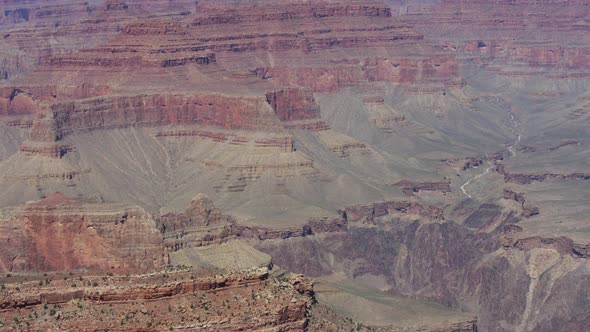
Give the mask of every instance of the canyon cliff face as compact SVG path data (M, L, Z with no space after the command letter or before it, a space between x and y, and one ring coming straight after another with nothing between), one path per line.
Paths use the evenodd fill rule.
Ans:
M52 106L52 112L39 123L48 123L50 128L46 128L42 125L34 126L31 135L31 139L39 141L52 141L61 139L67 132L77 130L103 129L141 125L163 125L198 124L233 129L252 129L256 128L273 129L273 118L269 113L268 105L262 100L254 98L249 99L238 97L209 95L201 96L170 96L154 95L152 96L140 96L112 98L102 98L72 102L59 103ZM52 127L56 128L57 133L54 137Z
M478 312L478 328L485 330L515 330L522 329L540 331L562 330L562 326L575 329L584 329L587 321L588 309L584 303L588 293L584 290L589 279L584 277L578 280L581 284L571 285L571 280L588 268L588 261L570 244L560 244L552 239L511 240L511 234L476 234L464 227L451 222L433 223L412 222L399 224L387 222L386 230L361 227L352 228L348 232L320 237L313 237L281 243L261 243L258 248L272 255L274 263L293 271L316 277L341 269L352 278L359 278L365 275L383 276L392 287L392 292L428 299L452 307ZM557 307L566 308L573 315L566 318ZM574 286L576 295L561 297ZM537 312L546 313L540 317Z
M110 204L84 204L57 193L37 202L7 212L10 216L2 219L3 252L0 267L3 272L56 271L85 268L104 270L114 269L123 270L149 270L164 265L168 260L162 248L162 239L151 216L138 207Z
M518 0L363 1L111 0L74 1L0 0L0 189L0 329L86 330L184 330L337 331L582 331L590 324L589 285L590 234L587 229L589 179L590 49L588 1Z

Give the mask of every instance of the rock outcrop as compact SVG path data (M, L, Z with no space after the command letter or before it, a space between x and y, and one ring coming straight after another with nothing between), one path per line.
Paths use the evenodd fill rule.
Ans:
M164 244L168 252L175 252L180 250L227 242L232 239L252 239L259 240L286 239L294 237L302 237L315 234L347 231L347 220L339 215L331 217L317 217L311 218L302 226L280 229L262 226L240 224L235 218L224 214L214 205L210 198L203 194L199 194L191 202L183 213L169 213L159 217L158 224L164 238Z
M258 98L246 98L238 96L213 95L150 95L123 97L107 97L54 104L49 115L57 130L57 140L69 132L75 130L105 129L109 128L142 125L194 124L199 124L230 129L254 129L258 128L273 129L273 117L269 116L270 109L265 107L266 103ZM36 134L34 129L32 136L41 141Z
M314 99L313 94L310 90L296 89L286 89L267 93L266 96L267 101L271 106L281 121L303 120L307 119L320 118L320 112L319 107Z
M307 311L315 301L311 281L297 276L280 280L270 277L268 269L256 269L217 275L212 272L195 272L187 270L166 271L144 275L115 276L81 275L62 285L55 274L40 280L41 286L37 286L37 280L22 283L15 289L15 284L3 283L1 306L2 317L11 319L0 322L3 328L18 329L25 325L31 328L90 331L109 329L144 330L193 329L207 331L232 331L239 330L262 331L304 331L307 325ZM100 309L107 306L109 310Z
M199 193L191 202L184 212L179 214L171 213L161 216L158 221L160 231L162 232L164 239L164 244L168 251L172 252L180 250L184 248L197 247L211 244L224 242L236 236L235 225L235 221L232 217L222 214L220 210L214 206L212 201L205 195Z
M412 195L421 191L432 191L446 193L451 191L450 184L449 182L430 182L414 183L409 180L402 180L394 185L401 187L403 191L406 195Z
M400 223L396 222L387 230L371 227L355 227L348 233L332 234L320 238L308 237L287 243L261 243L257 248L272 255L274 263L294 271L312 276L319 276L331 273L336 269L353 278L365 275L382 276L395 288L395 294L402 294L429 299L454 308L469 308L478 314L478 328L485 330L513 330L522 325L534 330L551 330L549 322L559 321L562 325L583 329L588 312L583 303L588 291L582 291L584 286L572 281L578 273L588 267L588 260L579 258L585 255L584 246L573 245L571 240L561 238L547 239L534 238L522 239L508 235L513 240L506 240L504 246L494 235L476 234L453 222ZM573 296L562 297L565 289L573 287L582 292ZM563 315L560 307L570 308L572 315ZM549 287L558 292L551 296L544 297ZM538 311L546 313L543 318L527 313ZM576 279L586 285L590 280L586 278ZM507 297L498 294L512 294Z
M90 204L81 202L56 193L40 201L7 211L1 217L2 237L2 247L0 259L0 272L23 272L56 271L85 268L97 270L148 270L157 268L167 263L167 257L163 249L161 236L152 217L141 208L117 204Z
M540 212L538 207L526 204L526 198L524 193L517 193L505 187L503 194L503 198L506 199L513 200L520 204L522 211L522 215L526 218L539 214Z
M590 180L590 174L582 172L566 173L546 173L530 174L512 173L506 169L504 165L501 164L496 166L496 170L498 173L503 175L505 182L512 182L518 184L525 185L530 184L534 182L541 182L552 179L563 180Z
M379 202L371 204L346 207L342 212L342 213L349 222L353 223L357 222L368 223L376 222L374 219L390 215L412 215L418 217L425 217L430 219L439 220L444 219L443 210L435 206L425 206L417 202L403 201L387 201L385 202Z

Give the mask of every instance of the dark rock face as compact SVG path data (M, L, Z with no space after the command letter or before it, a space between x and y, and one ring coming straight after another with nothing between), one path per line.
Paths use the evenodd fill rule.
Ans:
M534 319L537 323L535 327L536 331L567 331L582 330L590 325L590 311L588 308L588 299L590 295L590 279L586 273L582 270L576 270L562 278L559 283L550 288L548 277L541 277L542 289L537 297L548 296L545 301L546 312L551 312L553 315L539 315Z
M452 222L434 223L415 222L408 224L397 224L387 231L373 228L352 228L348 233L330 234L326 236L295 239L279 243L261 243L258 248L272 255L274 263L294 271L316 276L331 273L336 266L344 266L345 272L352 277L368 274L384 276L396 291L406 295L429 299L452 307L472 310L478 313L478 325L482 331L509 331L517 329L521 325L533 330L549 331L554 330L564 331L562 325L582 329L589 313L582 294L562 298L565 306L580 314L570 314L555 307L555 301L568 286L580 289L575 277L582 271L577 269L567 270L562 277L552 276L553 270L538 278L530 272L531 266L536 266L536 252L541 250L543 255L555 255L559 262L569 261L574 255L572 249L555 251L556 246L542 246L539 241L526 246L502 247L496 235L476 234L465 227ZM531 313L535 311L544 312L543 319ZM540 294L553 294L546 298ZM587 279L581 279L582 283L588 283ZM559 291L555 294L551 285ZM556 321L562 324L557 328Z
M0 306L2 313L1 327L5 330L12 321L14 325L27 325L28 329L40 331L56 330L65 331L95 331L114 330L137 331L158 331L180 329L212 331L307 331L309 312L315 300L311 281L299 275L278 280L269 275L268 269L260 268L221 274L208 271L159 271L148 274L128 274L124 276L83 274L74 280L77 284L60 284L58 280L50 280L60 275L50 274L31 282L19 283L18 289L8 278L8 285L3 285ZM48 309L45 315L38 312ZM39 318L44 315L51 319ZM195 299L201 299L201 305ZM185 315L190 309L191 315Z
M496 170L499 173L503 175L506 182L512 182L517 184L524 185L530 184L534 182L542 182L548 180L554 179L559 180L590 180L590 174L585 173L581 172L567 173L564 174L560 173L548 173L530 174L512 173L507 170L503 165L497 165Z
M387 201L383 202L378 202L371 204L350 206L341 211L349 222L359 222L363 223L370 222L374 222L376 218L386 216L390 214L415 215L435 220L439 220L443 219L443 210L435 206L425 206L420 203L409 201Z
M490 224L500 216L502 212L501 207L491 204L483 204L475 211L470 215L467 218L464 222L465 226L476 228L481 228L486 225Z

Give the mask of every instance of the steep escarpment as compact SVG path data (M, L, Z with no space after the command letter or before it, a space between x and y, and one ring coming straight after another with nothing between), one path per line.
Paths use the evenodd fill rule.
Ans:
M565 8L562 2L548 1L522 1L489 3L477 0L467 1L445 0L436 5L407 5L404 21L414 23L416 28L428 37L440 40L446 47L459 51L467 61L491 72L512 77L543 76L558 79L563 78L588 77L588 49L585 44L587 40L587 25L577 23L589 14L589 9L586 3L578 1L568 1Z
M2 215L2 235L4 244L0 261L0 269L4 272L50 271L84 268L103 270L149 270L166 264L168 259L163 249L161 236L152 217L139 207L111 204L84 204L56 192L43 200L15 209L4 211Z
M565 289L575 276L589 265L566 240L505 240L504 245L499 240L512 238L518 235L475 233L453 222L401 222L394 220L382 224L383 228L351 228L348 233L333 234L316 238L312 237L281 243L261 243L258 248L272 255L276 264L313 276L329 275L335 269L344 273L351 278L362 280L366 275L383 276L391 287L389 291L432 300L453 307L478 312L478 327L485 330L516 330L522 327L534 330L551 330L546 324L550 321L583 329L584 323L578 317L587 317L587 309L583 309L584 293L562 299L564 307L574 308L575 314L563 315L561 310L556 310L555 297L545 295L549 288ZM543 319L532 313L545 312Z
M159 228L163 234L165 245L171 253L185 248L198 247L214 243L220 243L235 237L233 229L235 222L230 216L223 215L221 211L213 205L212 201L204 195L197 195L191 202L183 214L170 213L159 217Z
M287 89L272 92L266 94L267 101L271 106L275 112L282 121L301 120L320 117L320 112L319 107L314 99L312 91L300 89Z
M304 66L291 68L285 67L259 68L256 73L265 79L270 79L282 85L293 85L307 87L320 92L332 91L369 82L390 82L410 85L407 91L413 91L412 84L429 86L434 91L442 90L448 86L460 86L462 82L458 75L458 66L454 56L442 53L438 54L433 50L432 57L417 56L413 57L396 56L380 57L368 57L358 60L344 60L342 64L338 63L324 66Z
M273 124L273 118L264 114L269 112L262 100L255 98L248 98L217 95L197 95L193 96L173 95L168 96L156 95L140 96L105 98L60 103L53 105L51 115L55 120L55 124L59 131L57 139L69 131L77 129L97 129L136 125L197 124L208 125L231 129L246 129L263 128L272 130Z
M505 182L511 182L524 185L533 183L534 182L542 182L546 180L554 179L565 180L586 180L590 179L590 174L579 172L564 174L550 173L532 174L512 173L504 168L506 167L499 166L497 169L498 173L503 174Z
M168 213L158 218L158 227L162 232L166 249L170 253L195 250L197 248L209 245L223 243L237 239L248 239L259 240L282 239L298 237L303 237L314 234L341 232L347 230L347 219L339 215L331 217L315 218L309 218L303 226L295 226L284 229L279 229L256 225L249 225L241 223L232 216L224 214L214 204L210 198L203 194L198 194L191 202L183 213Z

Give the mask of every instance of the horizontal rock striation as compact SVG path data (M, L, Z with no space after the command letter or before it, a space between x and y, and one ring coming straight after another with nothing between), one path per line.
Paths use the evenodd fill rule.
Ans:
M548 180L554 179L559 180L590 180L590 174L579 172L560 174L562 173L545 173L531 174L511 173L507 171L504 165L496 165L496 171L504 176L505 182L511 182L519 184L524 185L530 184L534 182L542 182Z
M260 284L269 278L269 271L262 268L258 270L248 271L244 273L231 273L226 276L218 276L204 277L172 283L165 283L162 285L152 285L140 283L137 285L131 285L121 290L101 287L101 289L85 288L78 290L70 290L66 289L61 292L45 293L40 293L24 297L20 294L12 294L12 298L5 298L0 304L0 310L23 308L45 304L62 304L74 300L87 300L102 303L143 300L159 300L198 291L220 290L237 287L246 287L250 284Z
M413 57L395 56L379 58L365 58L357 64L335 64L323 66L289 68L285 67L259 68L257 72L264 79L272 78L274 82L283 85L293 85L307 87L316 91L334 91L345 87L357 85L368 82L389 82L405 84L439 84L443 86L460 86L462 82L458 75L458 64L454 56L442 53L435 53L430 57Z
M417 202L401 201L386 201L371 204L346 207L341 211L347 221L353 223L360 222L364 223L368 222L370 223L375 221L375 218L398 214L405 215L413 215L419 217L426 217L430 219L439 220L444 219L443 210L435 206L425 206Z
M258 129L275 130L279 128L277 120L272 115L270 107L260 98L247 98L243 97L211 94L207 95L150 95L103 97L66 102L59 102L52 105L49 113L37 120L33 125L31 133L31 141L52 142L59 140L72 131L129 127L141 125L154 126L189 124L196 124L231 129Z
M148 66L171 67L186 65L190 63L201 64L210 64L216 62L215 53L207 52L194 53L176 54L174 56L157 54L142 56L126 56L120 53L118 57L102 57L106 51L92 50L84 50L86 52L72 56L64 56L57 58L52 58L45 60L44 65L55 67L77 66L86 68L95 66L100 67L144 67Z
M588 6L582 1L519 1L491 3L477 0L462 1L456 0L447 0L434 4L408 5L402 20L424 34L426 38L436 39L446 48L457 52L464 62L500 75L511 76L543 76L555 79L580 78L586 77L590 74L587 25L578 23L590 13Z
M3 298L0 305L3 317L16 318L10 321L17 326L25 321L28 326L42 330L50 329L90 331L109 329L142 330L195 329L206 331L234 331L238 330L261 331L305 331L308 319L308 311L315 300L311 281L300 276L295 276L278 280L270 277L268 269L252 269L217 275L210 272L195 272L184 270L152 273L147 275L111 276L102 278L91 274L74 279L78 286L60 285L49 275L44 287L39 287L31 282L20 285L21 291L14 291L13 284L2 290ZM19 314L25 311L31 312L30 319L23 319ZM110 310L103 310L107 305Z
M26 154L34 155L38 155L51 158L61 158L67 153L76 149L72 146L53 143L37 142L24 142L20 147L20 151Z
M158 227L163 235L164 239L164 244L168 251L172 252L191 247L197 247L211 244L224 242L235 237L234 225L236 221L231 217L223 214L206 195L198 194L191 202L183 213L170 213L160 216L158 223Z
M561 0L319 1L110 0L72 1L4 0L0 2L0 122L5 190L17 200L43 195L62 185L83 197L104 195L174 206L190 190L202 189L254 220L274 217L254 210L268 202L277 202L280 218L303 218L295 225L268 226L243 222L223 214L206 196L198 195L184 211L152 216L139 207L122 204L93 204L53 194L42 201L0 211L0 272L15 274L21 281L43 271L78 270L149 273L135 277L50 278L17 285L2 276L0 329L65 330L305 330L310 291L303 281L297 285L274 279L266 272L232 278L160 272L174 254L192 263L200 258L188 249L227 243L250 244L273 255L271 261L288 270L318 276L340 272L351 279L378 281L396 293L478 313L478 328L472 319L440 330L583 331L589 324L588 244L549 234L531 236L518 221L542 212L525 200L527 192L495 187L489 174L478 178L490 192L477 198L503 201L456 200L449 182L395 182L402 178L425 179L428 172L444 172L447 177L491 162L506 181L523 185L548 180L588 180L588 174L544 171L538 174L512 174L498 160L524 157L511 149L542 154L583 144L582 128L566 132L572 122L582 123L587 112L584 97L568 105L564 100L583 90L590 75L589 3L583 0ZM523 127L542 122L563 140L546 149L515 144L507 151L483 157L483 148L497 147L512 134L526 133ZM400 189L408 198L347 206L333 216L309 217L306 211L393 198ZM76 135L82 131L150 126L151 130L109 130L108 134ZM111 145L82 141L92 136L111 139ZM104 188L112 171L118 183L116 189ZM480 151L478 158L456 159L468 151ZM557 109L550 119L540 113L545 106ZM447 222L442 208L464 222ZM119 196L108 192L125 188L125 182L134 187ZM326 328L339 322L336 318L323 321ZM306 206L293 213L292 202ZM139 142L153 133L158 139ZM444 157L448 165L436 165Z
M505 188L503 192L503 198L506 199L513 200L517 202L521 205L522 211L522 215L526 218L537 215L541 212L538 207L529 205L530 204L526 204L526 198L524 193L517 193L507 188Z
M237 238L263 240L295 238L316 234L347 231L347 220L340 215L329 217L319 217L309 218L305 225L286 229L276 229L268 227L241 224L231 216L224 215L205 194L198 194L191 202L185 211L181 213L169 213L158 217L158 224L164 238L164 244L168 252L173 252L188 248L192 248L221 243Z
M267 227L257 226L248 226L240 225L236 226L236 233L237 237L242 238L261 240L284 239L295 238L328 233L346 232L348 228L348 221L341 216L335 216L331 217L315 217L309 218L307 222L301 227L293 227L289 229L275 229Z
M524 251L541 248L554 250L558 252L562 255L570 255L579 258L590 258L590 248L586 245L576 243L572 240L566 237L544 237L538 236L523 238L514 238L509 236L504 238L503 247L516 248Z
M355 17L359 16L372 17L391 17L392 15L390 7L384 5L374 4L349 4L345 5L336 3L321 3L315 6L310 6L302 4L278 5L267 5L259 11L248 11L248 8L244 8L247 12L230 11L226 13L215 15L216 9L211 9L202 14L191 23L194 25L205 25L234 23L282 21L297 19L312 18L339 17Z
M148 270L164 265L168 261L163 250L162 239L154 221L142 208L115 204L84 204L57 193L35 203L28 204L9 212L10 218L2 218L0 225L2 229L2 247L0 258L0 272L55 271L82 268L101 270Z

